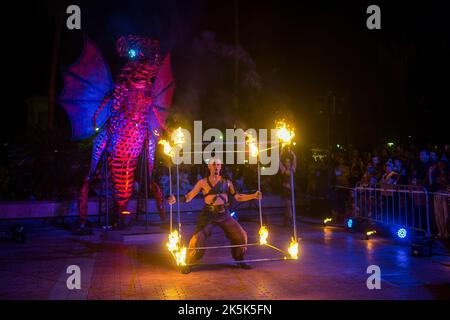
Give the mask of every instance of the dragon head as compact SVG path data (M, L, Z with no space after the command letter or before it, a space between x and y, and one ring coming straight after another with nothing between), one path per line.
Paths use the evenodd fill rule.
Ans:
M149 82L149 81L155 77L161 64L161 58L160 45L159 41L144 37L135 35L127 35L125 36L121 36L116 42L116 49L120 57L128 57L128 62L125 68L128 80L132 82L137 87L145 87Z

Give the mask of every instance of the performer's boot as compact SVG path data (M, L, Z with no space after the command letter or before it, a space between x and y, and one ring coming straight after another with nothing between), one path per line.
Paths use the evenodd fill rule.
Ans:
M252 269L251 265L250 265L246 263L239 263L238 261L237 265L238 267L244 269L248 270Z
M181 270L181 273L184 274L189 274L192 270L191 266L187 265L188 266L183 266Z
M240 262L244 260L244 256L245 255L241 254L240 255L236 257L236 254L235 256L236 266L240 268L248 270L252 269L252 267L248 264L244 262Z

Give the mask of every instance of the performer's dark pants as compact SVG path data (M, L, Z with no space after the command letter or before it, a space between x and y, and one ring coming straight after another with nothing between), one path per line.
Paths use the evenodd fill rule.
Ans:
M221 206L205 206L200 215L195 232L189 243L189 248L200 247L205 247L206 239L211 236L214 227L219 226L225 233L230 242L231 245L245 245L247 244L247 233L236 220L231 217L229 210ZM200 250L188 250L187 257L187 263L191 264L202 258L205 252L205 248ZM247 248L246 246L236 247L231 248L231 252L234 259L238 261L243 260L244 254Z

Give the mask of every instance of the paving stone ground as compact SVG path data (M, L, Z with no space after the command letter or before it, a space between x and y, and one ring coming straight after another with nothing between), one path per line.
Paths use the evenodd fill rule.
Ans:
M375 237L367 242L361 234L351 234L341 228L299 223L298 229L301 237L299 260L287 261L255 262L252 270L239 269L232 264L229 249L208 250L202 262L216 264L194 267L192 274L182 275L165 248L167 232L159 226L153 225L146 229L154 235L147 241L126 243L121 240L119 231L106 233L98 227L92 236L75 236L70 232L41 221L28 222L29 236L26 244L0 242L0 299L216 299L449 299L450 265L445 255L428 258L415 258L410 255L410 248ZM269 226L271 242L281 248L287 248L292 230L280 227L278 220L273 218ZM366 270L369 265L378 265L381 269L381 290L369 290L366 285L367 275ZM66 284L69 275L65 272L69 265L78 265L81 269L81 290L68 290ZM248 249L247 258L251 259L283 257L273 249L255 246ZM258 221L242 221L243 226L248 232L250 242L257 241ZM218 228L207 245L226 245L226 238ZM183 236L188 239L195 227L192 223L183 225ZM143 226L136 225L125 232L136 233L145 231Z

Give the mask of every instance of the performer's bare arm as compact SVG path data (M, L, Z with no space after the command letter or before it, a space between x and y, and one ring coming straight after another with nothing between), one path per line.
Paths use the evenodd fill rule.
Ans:
M204 182L204 179L202 179L198 181L197 182L191 191L188 192L185 196L185 202L189 202L196 197L197 194L202 190Z
M296 170L297 164L297 159L295 154L291 149L289 152L292 156L291 167L293 172L297 171ZM280 161L280 169L282 174L285 174L290 173L288 168L284 165L283 161Z
M262 193L258 191L252 194L242 194L236 193L234 186L231 182L229 182L229 186L231 194L234 194L235 199L239 202L243 202L248 201L255 199L261 199L262 197ZM204 179L200 179L196 184L192 190L188 192L185 196L185 202L190 202L204 187ZM173 204L177 201L176 200L175 196L171 195L168 199L169 204Z
M296 172L297 163L297 159L295 154L291 149L291 153L293 157L292 166L293 172Z
M190 191L184 196L185 198L185 202L189 202L193 199L194 199L197 194L202 190L204 183L204 179L200 179L202 180L198 180L197 182L191 191ZM169 204L174 204L176 201L176 199L174 195L170 195L168 199Z
M281 173L284 174L287 172L287 168L284 166L283 161L279 161L281 162L279 164Z
M241 194L237 193L232 182L228 182L231 194L234 194L234 199L235 197L236 201L241 202L249 201L255 199L261 199L262 197L262 193L258 191L252 194Z

